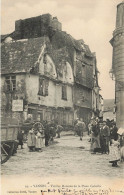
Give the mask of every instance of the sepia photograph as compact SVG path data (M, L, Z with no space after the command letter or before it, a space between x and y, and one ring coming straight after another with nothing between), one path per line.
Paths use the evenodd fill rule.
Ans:
M34 0L1 0L1 88L0 92L1 96L1 129L0 133L1 147L1 195L32 195L120 195L124 194L124 0Z

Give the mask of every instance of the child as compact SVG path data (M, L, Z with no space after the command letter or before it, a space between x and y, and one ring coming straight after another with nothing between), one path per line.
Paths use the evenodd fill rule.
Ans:
M43 143L43 139L41 134L38 130L35 136L36 138L35 147L35 151L40 152L42 152Z
M111 141L110 154L110 159L109 163L113 163L112 164L113 167L117 167L117 165L118 167L117 162L120 161L119 149L119 145L120 145L118 141L113 139Z
M19 129L17 137L18 142L19 141L18 145L20 145L22 150L23 148L23 135L22 130Z
M32 151L34 151L35 147L36 137L35 139L34 129L33 128L29 131L28 136L27 144L29 148L30 153Z

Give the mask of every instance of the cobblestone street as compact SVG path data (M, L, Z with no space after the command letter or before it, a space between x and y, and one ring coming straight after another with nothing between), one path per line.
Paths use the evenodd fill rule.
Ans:
M105 154L104 155L98 154L91 154L89 150L90 148L90 142L88 142L89 138L88 136L84 136L82 141L79 140L79 137L71 135L67 135L69 136L63 136L59 139L55 139L53 144L48 147L44 147L42 152L29 152L26 143L24 145L24 149L18 149L17 154L11 157L6 163L2 165L1 170L3 175L29 175L33 175L37 176L48 177L53 175L60 176L64 174L66 176L73 176L77 175L82 176L82 175L99 176L110 178L122 178L124 175L124 163L119 163L119 167L113 168L109 162L109 155Z

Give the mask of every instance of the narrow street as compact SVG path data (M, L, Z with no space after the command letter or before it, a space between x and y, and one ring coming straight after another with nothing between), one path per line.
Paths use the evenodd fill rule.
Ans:
M124 163L119 163L119 167L113 168L109 162L109 155L105 154L104 155L98 154L91 154L89 150L90 148L90 142L88 142L89 138L86 134L81 142L78 136L68 135L64 136L64 134L60 139L56 138L53 144L52 144L48 147L44 147L42 152L29 152L26 143L24 145L24 149L18 149L17 154L16 154L9 159L6 163L1 166L1 170L3 175L33 175L37 176L48 177L53 175L60 176L64 174L66 176L85 175L96 176L100 176L110 178L114 177L118 178L122 178L124 175Z

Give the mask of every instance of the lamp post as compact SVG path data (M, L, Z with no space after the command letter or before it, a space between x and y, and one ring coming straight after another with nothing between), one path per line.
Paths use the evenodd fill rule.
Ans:
M124 127L124 80L121 78L120 77L118 74L118 71L120 75L120 70L119 72L117 67L116 69L116 73L114 73L113 69L110 69L109 73L110 77L114 82L115 80L115 106L116 120L118 128L120 127ZM123 74L123 71L121 71L121 74Z
M109 72L110 78L115 81L115 77L113 69L111 68Z

